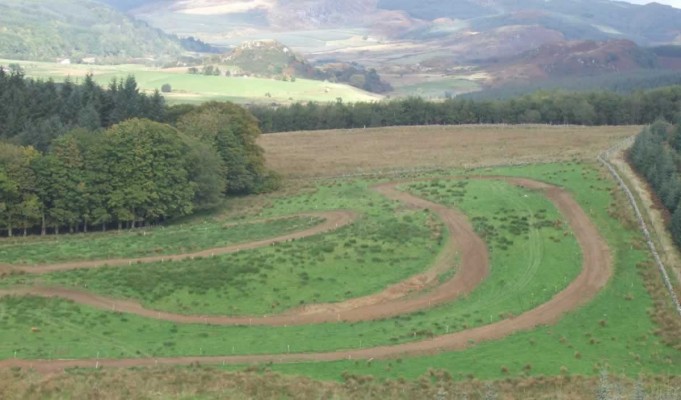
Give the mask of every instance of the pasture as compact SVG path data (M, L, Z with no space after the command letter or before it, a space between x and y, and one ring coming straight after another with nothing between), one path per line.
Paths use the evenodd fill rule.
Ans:
M679 327L630 211L607 172L593 161L596 153L639 131L637 127L474 127L422 127L265 135L261 139L270 166L288 178L286 191L235 202L224 211L140 235L140 231L0 241L0 296L0 361L0 366L30 366L47 372L72 367L207 363L231 370L254 362L274 371L335 381L346 372L383 378L417 378L432 369L443 370L457 380L520 377L596 375L603 370L636 378L638 374L680 375ZM128 258L186 253L221 246L243 246L246 241L263 245L209 256L124 263ZM76 265L48 270L51 265L92 259L106 249L108 257L124 260L119 265ZM309 231L331 220L327 213L341 211L348 218L318 231ZM297 230L311 233L291 240L267 241L271 237L290 238Z
M121 80L133 74L140 89L148 93L158 90L165 84L171 85L172 92L163 94L169 104L186 103L199 104L208 101L231 101L237 103L275 103L285 104L310 101L323 102L334 102L339 98L346 102L372 101L380 100L382 96L366 92L348 85L297 78L294 82L252 77L235 77L192 75L187 73L187 68L157 68L134 64L122 65L102 65L64 64L30 61L0 60L0 64L6 67L11 64L18 64L23 68L28 77L39 79L52 79L57 82L61 82L68 78L76 81L91 73L98 84L106 86L114 79Z

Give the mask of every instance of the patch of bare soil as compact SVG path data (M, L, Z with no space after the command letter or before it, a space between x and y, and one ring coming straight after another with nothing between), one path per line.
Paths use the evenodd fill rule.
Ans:
M579 160L594 160L600 151L640 131L640 127L592 127L536 125L469 125L465 126L427 126L376 128L344 130L279 133L262 135L257 142L266 150L267 166L289 178L332 177L355 174L423 169L465 168L520 163L534 163Z

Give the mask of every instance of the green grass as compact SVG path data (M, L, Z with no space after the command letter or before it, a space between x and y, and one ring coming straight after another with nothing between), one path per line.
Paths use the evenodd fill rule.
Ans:
M550 202L541 195L498 181L467 180L461 181L436 180L408 186L412 191L435 202L457 207L469 216L477 233L487 243L494 273L470 297L458 305L456 312L476 314L482 317L480 311L488 310L500 313L511 304L520 310L528 309L527 304L540 304L546 301L575 278L579 272L579 265L571 261L581 259L581 251L567 224ZM509 270L507 265L525 265L525 269ZM496 308L490 309L495 304Z
M55 236L18 238L8 238L0 240L0 260L5 263L30 265L83 260L102 260L116 258L132 258L158 255L181 254L274 237L306 229L321 223L322 218L302 217L289 217L266 221L245 221L235 224L216 218L193 219L186 223L172 224L166 227L142 228L131 230Z
M305 79L298 79L294 82L286 82L273 79L257 78L191 75L182 69L167 70L131 64L127 65L64 65L53 63L26 61L0 60L0 65L19 64L24 68L27 76L42 79L51 79L60 82L70 76L74 80L91 72L95 81L105 87L114 78L121 79L134 74L139 87L143 90L149 92L160 90L162 85L169 83L174 91L163 95L169 103L201 103L212 100L245 103L259 102L264 103L285 103L315 101L320 102L335 102L337 98L341 98L346 102L371 101L380 100L381 96L366 92L348 85Z
M354 209L365 215L352 225L331 233L258 249L198 260L159 263L63 272L40 276L20 275L0 282L0 286L40 284L85 287L90 291L119 298L134 298L151 308L189 314L259 315L283 311L309 303L334 302L378 292L388 285L403 280L424 270L432 263L443 243L444 236L441 224L434 216L413 210L395 210L398 205L369 190L366 181L339 185L322 185L312 192L276 200L263 214L275 218L307 210ZM196 225L190 224L176 228L183 241L189 242Z
M481 90L481 85L473 80L463 77L451 77L444 79L417 83L405 85L395 85L395 89L391 94L398 97L417 96L426 99L444 99L447 94L453 95L457 95Z
M397 377L416 378L431 368L447 370L456 380L471 377L481 379L502 379L506 376L576 374L597 375L602 369L632 377L641 373L681 375L681 353L663 344L655 333L657 327L651 320L647 312L653 305L636 267L638 263L649 258L644 246L637 248L631 243L642 239L638 229L626 229L608 213L613 201L610 191L616 186L601 170L591 165L565 164L549 164L514 168L488 169L483 173L530 177L566 187L595 222L610 245L615 261L615 276L593 301L581 308L568 314L556 325L516 334L502 340L478 344L466 351L447 353L434 356L410 358L402 360L366 362L340 362L317 364L274 365L272 369L286 373L301 374L324 379L338 379L343 371L380 377ZM508 373L501 371L506 366Z
M575 249L574 238L568 235L558 244L549 238L565 231L534 225L528 228L527 236L521 235L503 246L492 247L491 276L467 298L429 310L384 320L351 324L341 323L287 327L225 327L194 325L180 325L95 310L64 301L29 298L6 298L0 301L0 320L3 324L0 357L11 357L15 350L24 358L45 357L59 347L63 357L92 357L99 351L103 357L163 356L195 354L233 354L281 353L286 351L305 352L355 348L412 341L488 323L500 319L500 315L510 313L516 314L539 305L565 285L564 273L573 276L579 271L579 260L573 256L558 259L563 247ZM536 211L527 208L546 209L546 219L558 219L557 212L544 196L503 183L490 181L471 181L466 187L461 204L482 215L491 215L502 209L513 218L534 218ZM366 212L367 218L384 214L388 209L401 211L399 204L382 198L377 194L366 190L367 181L321 184L315 191L296 197L276 201L269 212L275 214L314 204L321 208L345 208L349 203ZM357 283L363 279L346 272L347 277L335 276ZM378 237L390 241L390 232L383 232ZM39 327L41 332L27 335L32 327ZM446 182L438 190L445 192L450 184ZM329 370L323 364L318 374ZM420 220L412 215L412 221L416 224ZM535 275L537 279L525 279L529 275ZM402 222L410 215L402 214ZM149 279L141 274L137 279ZM535 296L522 296L533 292Z
M198 260L161 263L69 271L41 276L40 280L49 285L87 287L88 291L120 298L133 298L141 301L149 308L192 314L262 315L282 311L309 303L334 302L378 292L385 286L405 279L425 269L437 253L438 247L428 249L435 235L440 235L440 224L430 216L422 213L410 212L401 216L359 220L356 224L333 233L247 251Z

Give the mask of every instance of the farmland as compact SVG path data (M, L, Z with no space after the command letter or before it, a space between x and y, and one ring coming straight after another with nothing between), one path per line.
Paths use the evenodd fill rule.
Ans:
M28 61L0 60L0 65L18 64L23 68L28 77L39 79L52 79L58 83L70 77L74 81L91 73L95 82L103 86L108 85L112 79L124 79L130 75L134 75L140 89L150 93L161 88L165 84L170 84L172 92L163 94L169 103L187 103L198 104L212 100L242 103L287 103L312 101L325 102L334 102L339 98L349 102L381 100L381 96L366 92L347 85L298 78L295 82L252 77L233 77L194 75L187 73L187 68L176 68L166 69L147 67L135 64L117 65L97 65L65 64Z
M507 127L475 126L467 127L424 127L276 134L261 137L269 166L284 175L287 190L231 203L224 211L160 228L50 238L3 239L0 243L0 274L1 365L31 367L48 372L73 367L208 363L230 370L252 363L266 363L271 371L337 381L347 372L379 378L417 378L431 370L441 370L456 380L596 375L603 370L633 378L640 374L674 376L681 374L677 316L666 300L641 235L612 179L594 160L597 153L638 132L639 127L602 128L526 126ZM341 212L348 218L329 224L329 212ZM239 245L238 251L210 254L212 249ZM172 263L138 258L179 256ZM196 251L209 251L198 257L182 256ZM311 233L288 241L295 232ZM246 249L247 242L264 244Z

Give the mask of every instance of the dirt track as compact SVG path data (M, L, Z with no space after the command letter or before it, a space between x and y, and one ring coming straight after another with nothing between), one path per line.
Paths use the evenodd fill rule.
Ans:
M124 266L136 264L184 260L238 252L242 250L247 250L283 242L300 239L328 232L350 224L357 218L357 214L351 211L340 210L336 211L301 213L294 216L305 217L323 218L324 222L305 230L283 235L278 237L223 247L203 250L197 252L184 254L155 256L136 258L116 259L94 260L54 264L31 266L0 264L0 273L16 271L34 274L41 274L78 269L89 269L107 266Z
M412 312L449 302L472 291L489 274L489 264L486 245L476 234L464 215L446 207L395 189L396 183L387 183L373 187L376 191L391 199L400 201L409 206L433 211L441 218L450 233L450 238L431 267L425 272L393 285L378 293L337 303L316 304L292 310L286 313L269 316L209 316L176 314L147 309L137 302L111 298L76 289L48 287L33 287L0 291L0 295L31 295L45 297L58 297L101 309L134 314L149 318L181 323L198 323L218 325L263 325L274 326L299 325L343 321L351 322L375 320ZM354 214L346 211L314 214L328 218L325 223L304 231L280 237L227 248L207 250L197 254L222 254L240 249L250 249L294 238L305 237L341 226L354 220ZM81 268L94 268L103 266L103 262L86 262L70 264L49 265L38 267L10 267L29 273L37 274ZM461 260L454 278L420 296L403 298L408 295L436 285L440 274L454 267L458 252ZM158 256L140 259L107 261L106 265L126 265L138 263L159 261ZM174 259L185 259L189 255L176 255Z
M532 329L538 325L555 323L561 316L592 299L607 282L612 274L611 257L606 244L596 228L575 200L563 189L543 183L523 178L503 178L512 183L532 189L542 190L569 222L583 252L583 270L569 286L543 305L510 319L472 329L425 340L397 345L355 350L297 354L200 357L184 357L153 359L87 360L39 360L35 361L9 360L0 362L0 367L18 366L35 368L40 371L53 371L75 366L86 367L106 366L113 367L151 366L156 364L228 363L235 364L265 362L330 361L352 358L375 359L425 354L464 349L472 342L500 339L515 332ZM417 207L433 208L438 214L447 208L395 190L394 184L378 185L377 190L389 197L398 199ZM486 262L486 254L467 254L465 241L457 243L462 251L462 263L469 257ZM393 307L413 300L409 298L366 306L366 310L379 309L387 304ZM473 235L467 239L472 250L477 248L476 241L477 236ZM398 314L409 312L409 308L393 308L391 312ZM475 287L479 282L474 280L461 282ZM350 311L342 311L343 319L349 320ZM462 266L454 279L449 281L454 281L466 270ZM439 293L438 288L428 293ZM443 220L452 228L444 215ZM415 299L427 299L428 295ZM455 236L456 230L451 235Z

